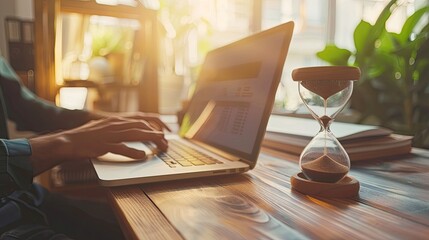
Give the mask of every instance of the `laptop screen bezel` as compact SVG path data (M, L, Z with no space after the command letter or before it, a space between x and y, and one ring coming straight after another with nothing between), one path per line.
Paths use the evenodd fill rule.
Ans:
M255 139L251 153L244 152L239 150L213 143L208 143L196 139L186 138L196 143L202 143L202 145L209 145L212 151L214 149L220 154L234 156L247 163L251 169L255 167L260 151L261 146L265 133L269 118L271 114L275 99L275 95L282 76L283 70L293 33L294 26L294 22L291 21L260 32L232 43L213 50L208 53L209 54L219 51L228 51L228 48L233 48L237 45L241 44L245 44L250 41L255 41L256 38L265 38L267 35L278 34L279 31L285 34L276 67L273 77L274 78L272 82L264 109L262 117ZM195 89L198 89L199 85L202 81L199 76ZM194 98L191 98L189 105L193 104Z

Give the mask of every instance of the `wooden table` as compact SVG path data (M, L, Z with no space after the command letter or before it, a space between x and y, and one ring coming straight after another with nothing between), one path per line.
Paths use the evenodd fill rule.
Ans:
M127 238L134 239L346 239L429 239L429 150L413 149L411 154L399 158L363 163L352 163L351 175L358 179L361 185L359 196L354 199L328 199L306 196L292 190L290 184L290 176L298 172L297 157L265 149L260 155L257 167L247 173L239 175L188 180L114 188L110 188L111 202L115 209Z

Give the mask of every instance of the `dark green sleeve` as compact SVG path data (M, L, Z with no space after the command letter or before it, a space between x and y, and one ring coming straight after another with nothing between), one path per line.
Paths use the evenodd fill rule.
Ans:
M37 132L46 132L64 129L69 129L83 124L90 120L90 115L87 111L77 110L70 110L58 107L53 104L38 97L20 83L19 78L6 61L0 56L0 91L2 91L7 113L9 119L16 123L18 130L27 130Z
M15 140L0 139L0 198L10 193L15 190L20 189L28 189L32 183L33 177L32 167L30 162L28 158L31 154L31 147L27 139L13 139Z

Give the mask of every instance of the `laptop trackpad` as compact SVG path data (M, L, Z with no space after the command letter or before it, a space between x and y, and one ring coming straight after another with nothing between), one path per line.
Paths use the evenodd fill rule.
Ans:
M136 159L121 155L112 153L109 152L97 158L97 160L105 162L118 162L116 163L123 162L133 162L146 160L146 158L142 159ZM153 152L145 143L139 142L125 142L124 144L129 147L132 148L145 151L146 152L146 156L154 154L153 153Z

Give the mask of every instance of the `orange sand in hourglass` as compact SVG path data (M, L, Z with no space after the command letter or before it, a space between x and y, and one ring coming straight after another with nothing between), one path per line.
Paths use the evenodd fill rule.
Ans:
M341 164L336 161L326 154L325 154L320 157L312 161L302 164L301 167L304 174L306 176L312 180L320 182L336 182L342 179L349 171L348 167Z
M333 157L335 156L329 156L327 150L326 143L325 141L324 151L323 155L312 161L302 164L301 167L304 174L306 176L312 180L322 182L336 182L340 180L347 174L349 170L347 166L343 165L337 161ZM331 117L327 116L326 112L327 106L327 101L329 97L350 86L351 82L349 81L337 81L316 80L312 81L301 81L302 86L315 93L322 97L324 101L324 115L318 118L320 122L325 130L326 130L329 126L332 119ZM325 139L327 133L325 132ZM341 157L340 155L335 157Z

